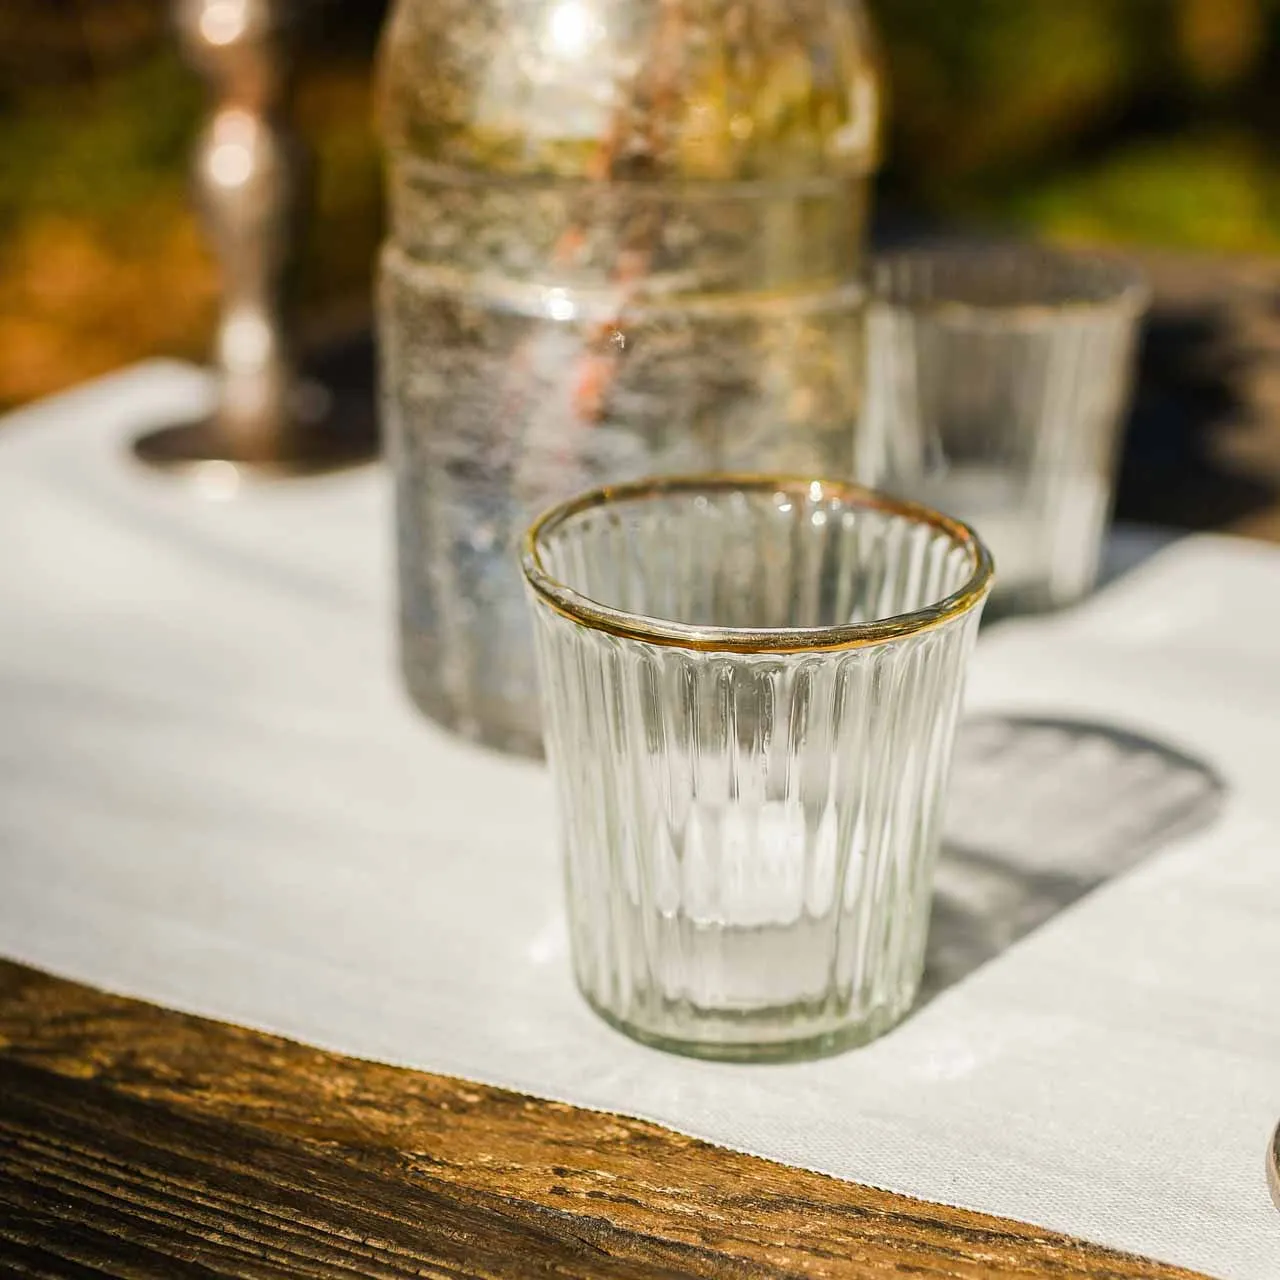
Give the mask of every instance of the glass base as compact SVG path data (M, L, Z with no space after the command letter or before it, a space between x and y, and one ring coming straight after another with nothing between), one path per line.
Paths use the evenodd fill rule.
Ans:
M800 1061L827 1057L871 1043L899 1023L913 1005L918 984L913 985L899 1004L879 1006L859 1019L819 1031L812 1031L812 1014L802 1007L764 1010L747 1015L704 1012L700 1016L706 1019L708 1037L695 1039L654 1031L627 1021L597 1002L579 985L579 991L590 1008L613 1029L646 1046L701 1060L764 1064ZM711 1038L716 1031L733 1033L722 1039ZM682 1019L689 1020L688 1005L681 1006Z
M311 383L298 387L301 409L285 421L262 423L259 435L245 442L215 416L174 423L146 434L133 441L133 453L139 461L160 471L186 476L220 496L219 490L231 490L238 475L269 479L315 476L373 461L379 452L375 420L362 403L346 397L336 401L327 391Z
M1086 597L1094 586L1091 580L1068 590L1056 590L1047 582L1015 586L1003 591L993 591L984 610L982 626L1012 618L1053 613L1070 608Z
M984 610L982 623L984 627L1009 618L1053 612L1066 607L1074 601L1055 599L1047 585L1033 585L1011 589L1000 593L993 591Z
M545 754L541 732L516 721L504 713L508 709L497 701L479 705L460 706L434 679L426 679L415 663L403 662L402 667L403 683L412 703L425 717L450 732L469 741L503 753L541 760Z

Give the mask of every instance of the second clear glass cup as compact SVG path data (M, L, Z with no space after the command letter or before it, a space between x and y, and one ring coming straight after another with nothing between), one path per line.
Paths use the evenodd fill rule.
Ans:
M1113 259L1030 246L992 249L925 248L882 255L870 267L867 336L867 394L858 437L858 478L946 511L971 523L988 542L1001 567L993 607L1036 610L1071 603L1094 585L1110 506L1121 422L1129 397L1138 322L1147 303L1147 291L1136 271Z
M557 780L574 970L584 996L609 1022L640 1040L699 1056L750 1060L810 1056L870 1040L910 1007L922 969L934 861L964 672L993 569L986 550L968 527L935 512L838 482L694 475L596 490L551 510L527 534L523 559L538 653L548 754Z

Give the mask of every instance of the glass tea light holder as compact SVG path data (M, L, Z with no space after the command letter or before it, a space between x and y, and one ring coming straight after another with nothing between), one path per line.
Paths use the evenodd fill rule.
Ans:
M1110 508L1121 426L1130 396L1138 328L1149 296L1137 272L1113 259L1027 247L1001 249L925 248L882 255L869 268L866 401L856 446L859 478L943 510L974 525L991 548L1001 570L992 605L1011 610L1057 607L1074 601L1094 586Z
M522 556L539 662L547 751L557 783L573 962L579 989L606 1021L643 1042L702 1057L755 1060L812 1056L870 1040L910 1008L921 973L943 802L966 664L993 572L990 556L969 527L930 510L843 483L762 477L692 476L638 482L593 491L550 510L527 533Z

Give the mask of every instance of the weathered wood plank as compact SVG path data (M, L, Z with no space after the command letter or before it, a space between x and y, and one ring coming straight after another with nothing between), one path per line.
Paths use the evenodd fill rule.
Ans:
M0 961L0 1266L22 1275L77 1275L91 1269L123 1276L618 1276L919 1276L953 1280L1005 1277L1174 1280L1191 1274L1018 1224L899 1196L727 1151L645 1123L534 1099L472 1083L344 1058L271 1037L125 1000Z

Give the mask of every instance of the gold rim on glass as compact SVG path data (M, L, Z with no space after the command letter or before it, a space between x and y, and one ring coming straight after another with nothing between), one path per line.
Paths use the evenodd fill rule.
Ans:
M970 611L983 600L993 584L993 562L987 549L970 526L927 507L851 483L786 476L711 473L656 478L597 488L560 503L537 518L524 536L521 562L527 581L540 598L561 615L584 626L630 640L703 651L793 653L854 648L888 642L936 627ZM732 490L776 493L812 501L833 497L853 507L890 513L938 529L969 553L974 570L963 586L936 603L914 611L871 622L815 627L792 627L757 629L680 623L605 606L577 592L545 571L541 555L542 540L571 518L592 508L676 493L724 492Z

